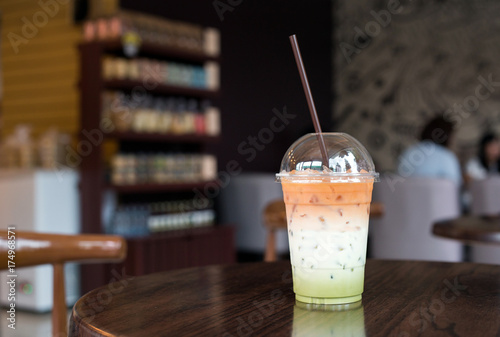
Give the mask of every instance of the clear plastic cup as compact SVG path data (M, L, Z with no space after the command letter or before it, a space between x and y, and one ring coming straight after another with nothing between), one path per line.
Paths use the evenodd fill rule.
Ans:
M283 157L280 173L275 176L282 185L287 217L289 245L293 276L293 283L296 300L305 303L324 305L352 303L361 300L364 284L364 275L369 216L373 185L378 179L371 157L363 145L354 138L344 133L322 133L327 149L328 167L324 166L316 134L307 134L294 142Z

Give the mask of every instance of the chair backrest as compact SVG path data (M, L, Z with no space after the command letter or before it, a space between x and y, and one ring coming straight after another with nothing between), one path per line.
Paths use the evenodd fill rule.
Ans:
M471 199L471 213L475 215L500 215L500 176L491 176L483 180L477 180L471 181L470 187Z
M473 180L470 185L471 203L471 215L488 216L493 216L500 215L500 176L490 176L483 180ZM498 246L471 242L470 258L472 262L494 264L500 264L500 247Z
M236 228L236 247L239 252L254 254L262 254L265 250L265 245L267 234L262 216L264 209L269 202L283 198L282 189L281 184L275 182L275 174L269 173L242 173L231 178L229 184L221 190L220 197L220 203L224 205L220 212L220 219L222 223L228 223L233 224ZM286 231L278 231L276 234L276 250L278 254L288 252L288 240Z
M53 264L54 278L52 324L52 335L60 337L67 336L66 307L64 281L64 262L82 262L86 263L122 261L126 255L126 242L122 237L105 235L66 235L0 230L0 270L4 269L24 267L46 264Z
M264 261L269 262L273 262L277 260L276 247L276 229L282 229L286 230L287 226L286 209L285 204L281 198L270 202L265 206L263 213L263 222L267 232L266 245L264 257Z
M462 245L458 242L432 236L432 226L437 221L458 217L460 213L458 189L451 181L439 179L410 177L406 178L394 175L386 175L381 177L381 181L374 185L374 200L381 202L385 205L385 213L382 217L371 220L369 237L371 256L375 258L441 261L462 261Z

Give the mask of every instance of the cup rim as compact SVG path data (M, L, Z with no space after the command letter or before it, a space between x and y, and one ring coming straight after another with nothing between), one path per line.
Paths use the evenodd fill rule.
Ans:
M280 183L282 178L290 178L294 180L314 180L318 178L343 178L343 180L349 180L351 177L353 180L366 179L373 179L374 182L378 182L380 181L379 177L379 173L375 172L361 173L334 172L327 173L305 174L291 174L288 172L281 173L276 173L276 181Z

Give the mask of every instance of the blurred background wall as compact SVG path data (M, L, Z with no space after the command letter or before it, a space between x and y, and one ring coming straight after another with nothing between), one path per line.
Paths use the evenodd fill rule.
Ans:
M485 131L500 131L500 63L498 59L500 48L500 21L500 3L492 0L470 1L453 0L441 1L423 1L363 0L359 1L336 1L334 10L335 96L332 117L336 129L350 133L367 146L375 161L379 170L391 170L396 167L399 154L409 145L415 142L424 123L436 114L441 114L454 123L457 131L455 150L463 162L476 152L476 143Z

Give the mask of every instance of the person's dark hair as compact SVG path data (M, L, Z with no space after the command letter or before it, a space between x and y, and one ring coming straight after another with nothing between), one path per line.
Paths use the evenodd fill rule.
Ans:
M494 141L498 141L498 138L492 133L486 133L481 139L479 145L479 159L481 164L484 168L488 169L488 166L485 149L488 144Z
M440 116L433 119L426 125L422 131L421 136L421 140L429 140L437 144L447 147L453 132L453 123L446 120L441 116Z

